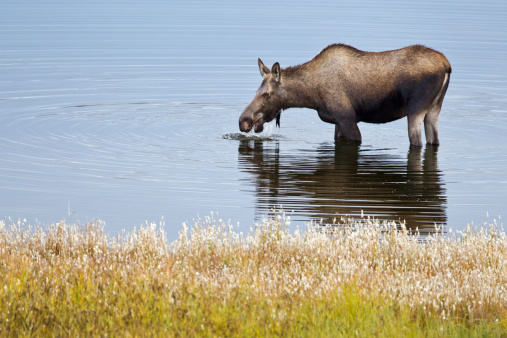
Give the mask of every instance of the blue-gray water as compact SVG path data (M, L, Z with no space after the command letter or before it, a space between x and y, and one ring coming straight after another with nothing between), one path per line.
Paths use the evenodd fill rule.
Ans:
M30 222L50 223L65 219L71 222L97 218L105 221L108 232L130 229L146 220L157 222L164 218L170 237L174 238L183 222L215 212L247 229L273 207L283 205L297 225L312 219L331 220L336 214L357 216L363 213L387 219L406 219L411 227L432 228L434 223L444 223L446 228L461 229L473 221L474 225L506 213L507 198L507 4L502 1L477 2L431 1L356 1L350 4L333 1L256 1L249 4L235 1L82 1L5 1L0 2L0 219L25 218ZM327 45L341 41L363 50L381 51L418 43L444 52L454 69L440 116L440 149L409 150L405 119L384 125L359 124L364 139L359 149L333 144L334 127L321 121L313 110L295 109L283 112L280 130L270 126L261 141L239 136L237 119L243 108L249 103L261 81L257 65L258 56L268 65L278 61L284 67L306 62Z

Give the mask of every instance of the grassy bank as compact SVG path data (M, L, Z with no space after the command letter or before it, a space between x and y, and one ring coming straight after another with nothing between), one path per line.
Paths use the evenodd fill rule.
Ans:
M0 335L145 335L153 333L162 335L249 336L279 335L304 336L355 335L416 336L467 335L507 335L507 236L495 225L454 235L435 234L420 244L420 239L391 224L364 219L358 222L349 221L349 228L321 230L314 227L291 233L287 230L287 219L276 214L248 234L236 233L230 225L209 218L197 221L189 230L184 224L178 240L169 244L162 229L149 225L113 238L106 236L100 223L79 227L59 223L44 230L20 224L0 224Z

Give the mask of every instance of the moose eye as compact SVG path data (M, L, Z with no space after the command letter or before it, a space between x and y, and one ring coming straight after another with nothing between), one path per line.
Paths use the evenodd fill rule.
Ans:
M266 92L261 95L263 98L269 98L270 95L268 95L270 94Z

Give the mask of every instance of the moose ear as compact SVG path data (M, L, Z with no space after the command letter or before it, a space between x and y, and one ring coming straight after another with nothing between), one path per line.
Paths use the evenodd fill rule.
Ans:
M271 72L274 75L276 82L280 82L281 75L280 66L278 62L276 62L273 66Z
M259 69L261 74L263 78L267 76L270 72L269 68L264 64L260 58L258 60Z

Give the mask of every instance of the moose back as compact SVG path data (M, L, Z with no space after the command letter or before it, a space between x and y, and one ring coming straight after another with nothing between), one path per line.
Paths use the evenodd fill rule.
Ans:
M422 126L424 122L426 143L438 145L438 121L443 100L449 84L451 69L450 63L442 53L420 45L415 45L396 50L381 52L365 52L343 44L335 44L327 47L310 61L300 65L282 69L277 61L270 70L259 58L258 63L263 80L252 101L242 113L239 119L239 127L242 132L248 132L253 129L256 133L263 131L263 124L276 118L278 126L281 111L293 107L308 108L316 110L322 120L335 125L335 139L344 138L353 141L361 142L361 134L358 127L358 122L376 123L386 123L408 116L408 134L411 146L422 146Z

